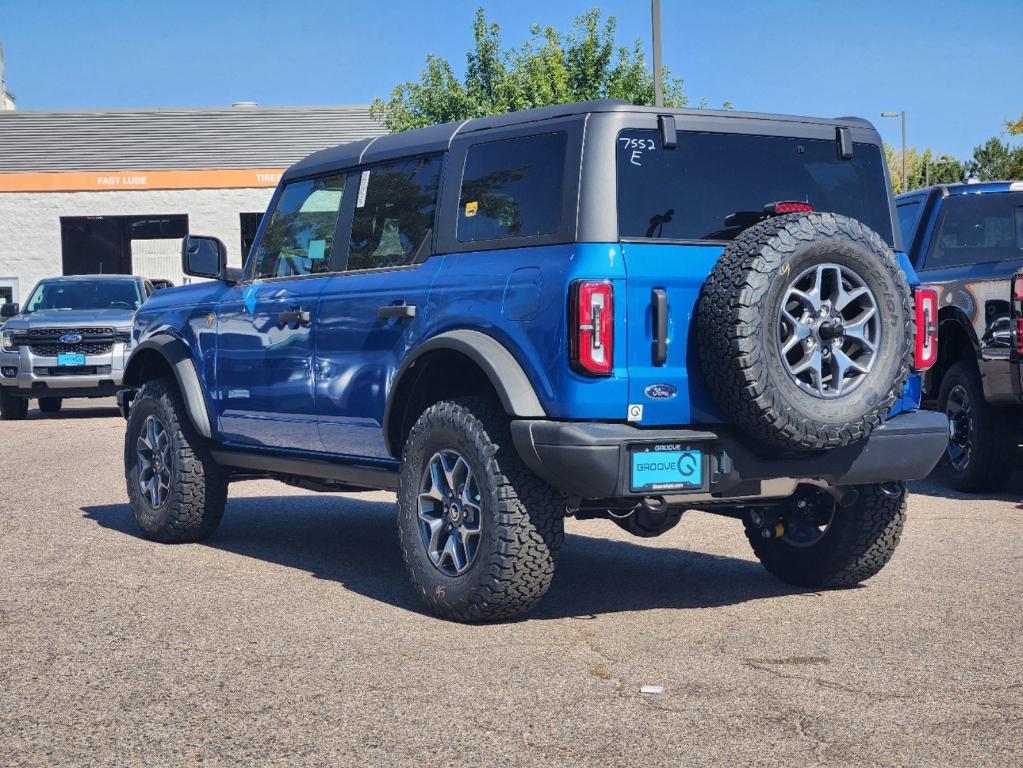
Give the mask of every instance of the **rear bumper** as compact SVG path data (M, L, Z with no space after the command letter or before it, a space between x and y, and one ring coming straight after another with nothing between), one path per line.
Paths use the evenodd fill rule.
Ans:
M588 499L652 495L629 490L629 447L655 443L683 443L702 448L709 456L707 489L699 494L687 494L708 501L790 494L794 481L813 480L833 485L853 485L914 480L927 476L941 457L948 441L948 419L942 412L914 411L894 417L861 443L828 451L779 458L761 456L747 448L749 440L725 425L708 430L686 429L641 429L627 424L517 420L512 422L512 439L523 461L538 475L566 494Z

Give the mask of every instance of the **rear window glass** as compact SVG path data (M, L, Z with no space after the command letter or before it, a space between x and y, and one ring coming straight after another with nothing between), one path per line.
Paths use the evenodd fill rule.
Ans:
M931 250L926 259L925 269L929 269L1023 259L1023 194L986 193L951 196L943 202L941 216Z
M731 240L754 222L766 204L782 201L810 202L816 210L852 216L878 232L891 245L893 241L890 207L882 157L878 146L855 142L853 159L839 159L835 140L829 140L697 132L678 132L678 147L662 150L657 131L633 129L620 132L617 143L619 233L621 237L681 240Z
M468 149L462 181L457 226L457 239L463 242L548 235L557 232L561 221L563 179L567 137L564 131L478 144Z

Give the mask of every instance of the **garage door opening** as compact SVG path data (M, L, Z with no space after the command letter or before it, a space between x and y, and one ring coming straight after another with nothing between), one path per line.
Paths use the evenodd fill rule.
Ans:
M61 217L63 275L95 274L134 274L153 279L169 279L177 284L181 282L180 249L181 239L188 234L188 215L152 215L139 216Z

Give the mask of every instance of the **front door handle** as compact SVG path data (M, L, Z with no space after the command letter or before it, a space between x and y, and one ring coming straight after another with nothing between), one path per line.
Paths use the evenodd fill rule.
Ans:
M385 319L394 318L403 319L412 318L416 316L416 306L402 303L383 306L378 308L378 319Z
M278 313L277 320L278 326L282 327L289 326L307 326L310 322L310 312L299 307L295 309Z

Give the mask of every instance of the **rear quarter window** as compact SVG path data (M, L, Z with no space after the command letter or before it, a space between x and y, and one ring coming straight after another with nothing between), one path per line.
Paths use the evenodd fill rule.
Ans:
M561 223L562 196L567 137L565 131L508 139L473 145L467 152L461 187L456 233L459 242L468 242L540 236L556 233Z
M891 246L893 242L891 211L881 152L875 144L854 143L853 159L840 160L835 140L831 140L700 132L679 132L677 148L663 150L656 130L631 129L620 132L617 143L619 233L621 237L692 241L726 241L735 238L767 204L784 200L810 202L816 210L838 213L855 218L875 230Z

